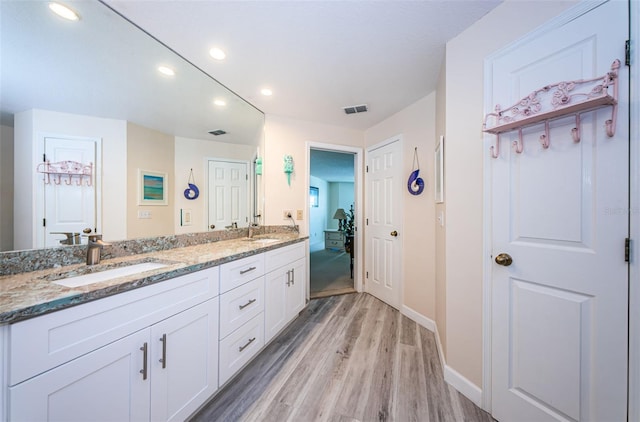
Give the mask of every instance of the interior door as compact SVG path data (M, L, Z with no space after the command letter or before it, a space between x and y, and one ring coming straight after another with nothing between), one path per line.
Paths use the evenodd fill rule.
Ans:
M57 174L42 174L44 190L44 215L45 221L43 233L41 238L43 243L37 242L42 247L60 246L60 241L67 239L65 232L79 234L74 238L74 244L78 241L84 229L97 230L95 177L96 163L96 141L89 139L70 139L51 137L47 137L43 139L46 159L51 163L57 163L65 161L73 161L84 165L93 164L93 174L89 177L69 176Z
M389 142L367 150L366 191L366 245L365 249L366 257L365 290L391 306L399 310L401 303L401 258L402 238L401 215L402 175L402 140L395 138Z
M248 201L248 164L241 162L218 161L213 160L209 161L208 178L208 196L209 200L208 209L208 213L209 229L223 229L233 223L239 225L248 225L247 205Z
M628 231L629 136L628 131L628 69L622 65L619 77L620 84L617 128L614 137L606 136L605 121L612 118L612 107L580 114L580 142L573 142L571 131L577 124L574 115L550 121L550 145L546 150L539 141L544 123L523 130L523 152L517 153L511 145L517 138L517 131L501 137L500 157L490 160L492 183L492 258L505 253L513 259L511 265L501 266L494 262L492 268L492 415L499 421L626 421L627 389L628 264L625 260L624 246ZM556 82L593 78L608 73L615 58L623 61L628 19L626 1L610 1L553 30L532 39L492 61L492 104L510 105L537 89Z

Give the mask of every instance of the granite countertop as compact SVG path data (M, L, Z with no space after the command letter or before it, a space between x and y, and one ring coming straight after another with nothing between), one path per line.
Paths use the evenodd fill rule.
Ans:
M266 237L278 240L270 243L253 242L245 238L241 238L153 252L106 260L95 266L77 264L11 275L0 276L0 325L13 323L76 305L152 284L249 256L303 241L308 238L289 233L279 233L266 236L256 236L256 238ZM54 280L142 262L161 262L168 266L134 275L115 278L107 281L94 283L84 286L70 288L53 283Z

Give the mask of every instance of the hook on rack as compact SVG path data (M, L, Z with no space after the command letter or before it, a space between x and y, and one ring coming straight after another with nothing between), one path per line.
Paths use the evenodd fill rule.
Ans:
M491 146L490 149L490 151L492 158L498 158L499 156L500 136L500 134L496 134L496 139L495 146Z
M549 121L545 119L545 133L540 136L540 142L543 148L545 149L549 148L550 143L549 128Z
M512 144L515 150L515 152L519 154L523 152L523 141L522 128L518 128L518 140L513 142Z
M576 123L575 127L571 129L571 135L574 143L579 143L580 141L580 115L576 113L575 120L576 118Z

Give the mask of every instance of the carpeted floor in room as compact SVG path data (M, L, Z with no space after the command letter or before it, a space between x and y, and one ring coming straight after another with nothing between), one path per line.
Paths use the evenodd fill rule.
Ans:
M310 254L310 298L316 298L355 292L354 287L354 281L351 277L350 272L350 255L342 251L321 249Z

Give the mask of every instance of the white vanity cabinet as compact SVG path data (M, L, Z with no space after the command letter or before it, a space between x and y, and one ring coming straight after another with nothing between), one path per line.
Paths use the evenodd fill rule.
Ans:
M220 286L221 290L220 301L219 358L219 384L223 385L261 350L264 345L264 300L265 296L264 273L264 253L248 257L221 265Z
M218 389L217 352L218 328L218 268L212 268L20 322L9 326L9 354L7 364L9 369L8 416L9 421L30 420L123 420L184 420Z
M265 264L267 273L265 277L266 292L265 307L265 342L268 342L286 326L290 321L294 319L305 306L306 300L305 288L306 274L306 248L305 243L298 243L286 247L266 252L265 257Z

